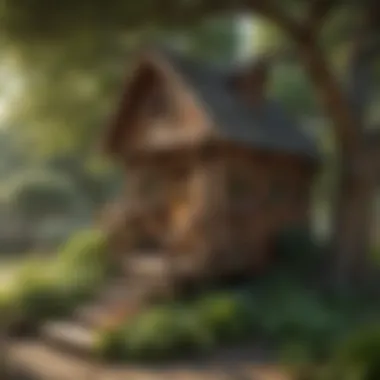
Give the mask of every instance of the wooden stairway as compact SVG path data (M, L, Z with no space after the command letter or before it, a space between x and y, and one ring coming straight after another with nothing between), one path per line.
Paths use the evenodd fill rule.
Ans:
M168 268L161 262L159 257L139 259L127 263L128 275L113 279L98 295L92 302L77 309L68 320L47 322L41 329L39 338L29 340L16 340L12 342L9 355L12 368L19 369L42 380L49 380L53 379L70 380L74 379L81 380L93 379L104 380L119 380L130 378L143 380L147 378L175 380L184 377L195 380L204 379L234 379L238 377L232 376L222 377L228 372L240 364L247 373L247 379L275 380L289 380L275 368L263 371L252 364L257 354L253 352L239 364L240 359L235 363L234 356L241 358L240 354L232 355L231 361L226 359L230 354L222 352L207 360L211 362L206 367L204 362L198 368L196 363L189 362L169 367L163 372L154 367L150 369L138 367L122 366L114 367L98 361L93 349L95 343L97 330L103 326L111 325L127 318L143 308L147 303L151 303L152 297L167 296L171 289L171 285L167 275ZM252 366L251 370L247 371L248 366Z
M77 308L68 320L47 322L40 329L41 338L47 343L61 350L73 352L77 355L91 356L97 331L102 328L111 327L134 315L146 306L162 298L170 296L170 292L173 290L166 263L159 255L149 257L136 257L124 262L126 274L117 278L113 278L105 288L90 302Z

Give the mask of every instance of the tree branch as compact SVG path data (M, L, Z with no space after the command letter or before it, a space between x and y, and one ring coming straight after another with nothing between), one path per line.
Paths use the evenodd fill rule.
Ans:
M299 44L299 54L304 67L309 77L312 82L326 113L332 120L342 151L355 155L360 147L358 130L356 127L356 122L352 112L348 96L344 92L337 79L332 72L327 62L321 49L316 42L312 39L306 44Z
M355 119L351 109L351 105L348 97L343 90L332 72L317 41L317 34L315 30L315 25L302 25L287 16L269 1L257 0L247 0L251 11L256 12L268 18L276 24L285 32L286 32L297 45L301 61L318 94L322 104L326 112L333 122L335 130L337 134L341 150L351 155L356 156L360 149L360 141ZM321 23L337 0L314 0L310 10L309 17L313 18L314 22Z

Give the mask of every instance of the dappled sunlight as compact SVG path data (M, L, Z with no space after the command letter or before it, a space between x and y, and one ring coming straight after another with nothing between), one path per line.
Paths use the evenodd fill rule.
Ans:
M0 59L0 380L164 379L343 380L355 375L355 380L380 380L380 212L379 193L380 175L379 50L380 7L376 1L347 2L317 0L199 1L157 1L83 0L78 2L8 1L0 9L1 26Z

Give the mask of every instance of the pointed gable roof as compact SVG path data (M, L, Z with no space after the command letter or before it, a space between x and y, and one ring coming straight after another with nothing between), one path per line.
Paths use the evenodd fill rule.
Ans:
M319 152L316 142L310 138L275 100L267 100L258 107L248 105L227 85L228 79L239 67L235 66L223 68L214 66L191 59L172 50L160 47L159 51L170 63L192 89L202 102L206 110L215 122L215 127L219 130L221 138L263 149L303 155L315 159L319 159Z
M237 67L219 67L195 60L167 47L153 47L153 52L168 62L175 71L198 98L203 106L205 111L212 120L218 136L222 140L231 141L236 143L269 151L295 154L314 160L320 160L320 155L317 145L296 123L275 100L266 100L258 106L248 105L228 84L228 79L241 68Z

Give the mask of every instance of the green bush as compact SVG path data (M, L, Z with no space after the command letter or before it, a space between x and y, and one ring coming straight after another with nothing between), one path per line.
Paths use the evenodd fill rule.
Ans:
M100 285L110 272L114 270L109 255L107 237L103 232L96 230L88 229L90 230L81 231L73 236L63 247L59 254L58 261L61 265L60 269L65 276L69 276L71 281L77 285L75 286L84 287L87 283L90 289L96 284Z
M315 341L322 335L329 331L335 324L335 315L330 311L319 297L311 291L307 291L295 286L291 286L284 284L281 288L273 289L271 294L268 295L263 302L261 309L263 313L261 317L263 328L269 336L273 336L285 340L302 338Z
M380 379L380 324L376 324L362 328L352 334L337 347L332 363L332 371L340 374L342 378L348 378L354 374L357 376L354 380L376 380Z
M72 304L71 294L67 290L64 283L60 281L55 275L52 264L48 262L32 262L23 267L16 277L16 283L17 283L14 302L22 317L27 323L32 325L50 317L63 314L71 310Z
M256 338L268 340L287 347L291 344L297 343L314 359L326 355L334 337L333 332L341 321L315 294L292 287L278 284L271 288L259 290L260 296L247 292L214 293L181 307L155 308L142 314L134 321L126 323L118 329L101 333L97 349L100 355L107 357L134 359L162 359L174 357L179 353L198 352L216 345L231 343L239 343Z
M286 272L284 276L269 277L252 286L221 293L212 293L192 301L188 300L180 306L154 308L144 312L133 321L128 321L118 328L101 333L97 348L100 355L117 359L162 360L175 357L182 353L198 352L219 345L234 343L242 343L247 340L259 340L285 350L289 360L296 361L298 373L306 373L310 376L310 371L317 373L323 379L337 380L329 375L324 366L320 367L321 363L326 363L331 355L337 342L356 326L364 323L357 315L375 317L377 311L365 301L350 297L346 300L341 297L325 296L316 290L308 289ZM314 368L317 363L318 371Z
M11 322L16 316L18 312L17 308L16 295L16 290L14 284L7 284L1 287L0 292L0 314L3 321L11 323Z
M8 194L9 202L18 213L32 223L41 219L49 215L54 215L65 214L75 207L75 201L78 196L77 190L70 180L57 176L53 173L49 172L37 172L33 173L22 174L15 177L8 185Z
M99 232L89 230L77 234L68 242L56 258L49 260L33 260L23 265L15 276L15 290L7 301L8 307L17 312L22 325L35 326L49 318L65 315L74 309L78 304L92 295L98 286L100 286L110 270L108 262L105 236Z
M290 269L293 272L297 271L300 275L304 271L315 269L315 266L320 264L322 258L320 250L316 242L313 238L309 230L303 227L297 226L291 226L284 229L277 235L275 247L276 255L282 268Z
M200 324L203 325L218 342L222 343L234 341L240 341L251 336L254 331L255 323L255 310L253 300L247 297L243 297L232 293L230 294L216 294L203 298L195 304L196 314Z
M87 230L81 231L73 235L63 247L59 254L59 259L71 266L78 266L82 267L92 263L99 264L97 263L104 264L107 259L106 252L107 254L107 239L105 234L101 231L94 229L89 229Z
M96 349L102 357L117 359L142 360L148 360L152 361L169 359L193 353L203 352L213 346L213 341L212 337L204 327L197 322L187 310L172 308L158 308L146 312L142 314L136 319L117 329L113 329L105 331L100 334Z
M117 327L109 328L105 329L98 332L97 338L95 342L94 350L97 355L101 358L108 360L122 360L127 358L126 331L126 326L122 325Z

